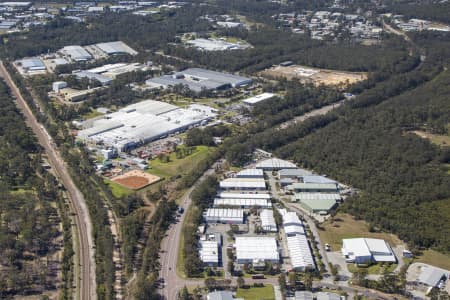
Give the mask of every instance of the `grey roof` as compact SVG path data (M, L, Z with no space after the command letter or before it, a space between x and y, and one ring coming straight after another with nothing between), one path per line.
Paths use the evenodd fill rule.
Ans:
M294 176L301 177L306 175L310 175L313 174L309 171L304 169L282 169L278 171L279 176Z
M335 183L337 182L333 180L323 176L317 175L304 175L303 178L303 182L306 183L321 183L319 184L326 183Z
M216 292L212 292L207 295L207 300L233 300L233 295L231 291L214 291Z
M109 84L109 83L113 81L111 78L98 74L86 71L76 71L78 72L73 72L73 76L74 75L78 78L87 78L91 80L93 79L97 80L103 85Z
M423 284L425 284L431 287L434 287L438 285L440 280L445 276L445 277L449 278L450 276L450 271L447 271L430 265L428 266L423 266L420 274L417 281Z
M295 300L313 300L313 293L309 291L296 291L295 294Z
M339 294L332 293L326 292L318 292L316 296L317 300L340 300L341 298Z
M121 41L113 41L115 42L99 43L95 45L108 55L121 54L127 53L131 55L135 55L139 53L136 51L123 42Z
M45 68L45 66L40 58L26 58L28 59L23 59L19 61L22 65L22 67L26 69L41 68Z
M70 45L72 46L67 46L61 49L61 51L69 56L74 60L77 61L81 61L88 60L92 59L92 55L88 52L82 47L77 45Z
M147 82L151 84L161 85L165 87L179 85L186 85L190 89L196 92L199 92L203 90L210 90L222 88L228 86L234 87L244 85L252 82L252 79L231 74L218 72L199 68L190 68L172 75L164 75L160 77L149 79Z

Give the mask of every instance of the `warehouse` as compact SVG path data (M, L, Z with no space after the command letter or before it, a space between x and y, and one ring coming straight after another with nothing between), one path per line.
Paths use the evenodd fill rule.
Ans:
M242 209L232 209L214 208L210 208L204 213L204 217L207 223L214 223L237 224L243 224L244 222L244 210Z
M212 39L198 38L196 39L187 41L186 44L187 44L201 50L208 51L221 51L232 50L245 49L250 47L250 45L245 43L235 43L227 42L223 40L219 39Z
M220 181L219 185L221 189L226 190L266 190L266 184L264 179L256 178L228 178L221 181Z
M252 84L252 79L231 74L218 72L199 68L190 68L171 75L164 75L160 77L150 79L145 82L151 87L166 88L181 85L187 86L191 90L195 92L200 92L206 90L215 90L231 88L236 88L247 85Z
M446 281L450 279L450 271L449 271L429 265L423 265L420 269L420 273L416 281L419 285L422 285L426 287L439 287L442 281L445 284Z
M264 160L256 164L256 169L261 169L265 171L277 171L283 169L297 169L297 167L294 163L276 158L272 158L270 159Z
M117 63L115 64L107 64L100 67L95 68L87 70L89 72L103 75L112 79L115 79L117 76L140 70L143 70L144 66L142 64L138 63Z
M105 53L110 56L123 54L136 55L139 53L133 49L123 42L121 41L115 41L113 42L100 43L93 45L95 46Z
M288 189L287 190L298 193L304 192L308 192L310 193L314 192L321 193L336 193L338 192L338 188L336 183L319 184L315 183L295 183L285 187Z
M87 79L91 81L94 80L100 82L101 85L104 86L109 84L114 80L110 78L100 74L94 73L87 71L75 71L71 73L79 79L87 78Z
M315 265L311 250L308 242L303 224L304 223L300 220L295 212L289 212L285 209L280 209L279 211L282 216L283 220L283 226L288 248L289 253L291 261L292 268L297 271L303 271L311 269L315 269Z
M297 193L292 197L294 201L301 202L305 200L328 200L341 201L341 195L338 193L312 193L304 192L302 193Z
M346 262L358 264L363 265L369 264L373 262L384 262L395 263L397 260L391 248L387 242L381 239L363 238L355 238L351 239L343 239L342 253L346 259Z
M116 112L110 114L106 114L104 118L96 120L92 123L92 127L79 131L77 136L81 139L95 143L102 143L106 146L115 148L120 151L125 151L168 135L184 131L189 128L207 123L214 116L206 116L205 114L187 109L181 109L175 106L162 102L150 100L146 100L126 107Z
M272 207L272 204L270 200L262 199L253 199L231 198L215 198L214 201L214 207L230 206L233 207L248 208L252 207L267 208Z
M259 95L258 95L242 100L243 103L249 106L253 106L270 99L274 98L276 95L272 93L263 93Z
M336 208L337 204L336 200L332 199L305 199L300 201L300 205L302 208L310 213L317 213L322 215L326 215L327 214L332 210Z
M274 218L273 211L274 210L269 209L265 209L260 213L261 225L262 229L267 232L277 232L277 226Z
M17 65L21 67L23 70L27 72L32 71L45 71L46 69L45 65L44 64L40 58L36 57L32 58L27 58L17 61Z
M257 237L237 236L235 245L236 251L236 259L238 264L243 264L252 263L258 264L262 262L269 262L277 264L279 263L279 253L276 240L274 237Z
M295 294L295 300L313 300L313 293L309 291L296 291Z
M280 180L283 179L287 178L294 179L299 179L306 175L310 175L312 174L310 171L302 169L296 169L298 168L294 169L282 169L278 171L278 176Z
M206 240L204 241L200 240L199 247L199 257L202 262L206 265L212 267L217 267L219 264L219 249L218 242L216 241L210 241Z
M316 299L319 300L341 300L341 296L339 294L327 292L318 292L316 295Z
M92 55L88 52L82 47L81 46L71 45L72 46L67 46L58 51L62 53L61 54L67 58L69 58L74 61L77 62L87 61L93 59Z
M221 191L223 192L219 192L218 197L223 199L228 198L250 199L264 199L269 200L271 199L271 195L268 193L243 193L233 192Z
M244 169L246 170L239 171L236 175L237 178L262 178L264 177L263 170L259 169Z
M303 175L302 178L304 183L308 183L327 184L336 184L336 181L330 179L326 177L318 175Z

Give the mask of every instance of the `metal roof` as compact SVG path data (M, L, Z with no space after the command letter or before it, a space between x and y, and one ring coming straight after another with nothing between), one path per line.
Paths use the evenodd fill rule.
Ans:
M313 300L313 293L309 291L296 291L295 294L295 300Z
M294 197L296 201L315 200L332 200L337 201L341 199L341 197L339 193L327 193L307 192L303 192L301 193L297 193L292 197Z
M272 158L270 159L264 160L256 164L256 168L259 169L268 169L273 170L288 169L297 168L297 167L294 163L276 158Z
M104 52L109 55L120 54L124 54L126 53L132 55L136 55L139 53L133 49L123 42L121 41L116 41L112 42L100 43L94 45Z
M429 265L427 266L423 266L422 265L420 274L417 280L419 282L428 286L432 287L436 287L443 278L445 277L448 279L450 276L450 271L449 271Z
M241 171L239 171L236 175L236 177L256 177L264 177L264 175L263 170L259 169L245 169Z
M292 176L301 177L306 175L310 175L313 174L309 171L304 169L295 168L297 169L282 169L278 171L278 175L281 176Z
M295 235L293 236L288 236L286 237L289 254L291 260L291 264L294 269L315 268L315 264L308 241L305 235Z
M244 214L244 210L242 209L234 209L210 208L206 210L205 216L208 218L226 218L243 219Z
M258 95L242 100L242 102L243 102L250 105L253 105L258 103L272 98L276 96L275 94L271 93L263 93Z
M303 182L306 183L315 183L322 184L331 183L335 183L337 182L333 180L323 176L317 175L304 175L303 178Z
M247 207L251 207L255 206L260 207L271 207L272 205L270 201L271 200L263 199L252 199L232 198L218 198L214 199L214 207L223 206L232 206Z
M326 292L318 292L316 295L316 299L319 300L340 300L341 298L342 297L338 294Z
M220 188L231 188L242 189L240 188L247 189L253 189L251 188L258 189L264 189L266 188L266 184L264 179L256 178L228 178L221 181L220 182Z
M313 210L319 210L328 211L333 208L336 204L336 200L332 199L302 199L300 203L312 209Z
M207 294L207 300L237 300L233 298L233 295L231 291L215 291Z
M336 184L328 183L322 183L324 184L316 183L294 183L289 186L288 185L288 189L293 190L318 190L322 190L337 191L337 186Z
M41 59L37 57L33 57L35 58L26 58L19 61L21 64L23 68L27 69L44 68L45 70L45 66Z
M199 254L200 259L205 263L214 263L218 264L219 262L219 253L218 242L216 241L200 241Z
M273 260L271 261L279 260L279 254L276 239L273 237L259 237L238 236L236 239L236 254L237 260Z
M260 214L261 223L261 227L265 230L268 231L277 231L277 226L274 218L273 211L273 210L268 209L264 209Z
M62 48L60 51L71 58L76 61L81 61L88 60L92 59L92 55L83 48L83 47L75 45L70 45L72 46L67 46Z
M223 191L225 192L220 192L218 195L219 198L230 198L249 199L264 199L268 200L271 199L271 195L268 193L243 193L227 192Z

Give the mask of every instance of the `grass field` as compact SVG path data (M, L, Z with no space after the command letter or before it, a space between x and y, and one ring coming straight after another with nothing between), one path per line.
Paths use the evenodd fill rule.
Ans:
M272 285L266 285L263 287L253 287L246 289L239 288L237 291L236 297L238 298L242 298L246 300L273 300L275 299L274 290Z
M392 273L395 269L397 266L397 264L393 264L385 266L384 266L381 264L375 264L366 268L369 275L370 274L383 274L384 270L386 269L388 273ZM348 270L352 273L354 273L360 268L365 268L356 266L353 264L348 264L347 266Z
M103 115L103 114L95 110L91 110L91 111L83 115L82 118L86 120L86 119L90 119L98 116Z
M402 241L396 236L392 234L379 232L369 232L369 225L365 221L359 220L354 220L353 217L347 214L338 213L334 219L334 222L328 220L321 225L321 229L318 230L322 242L330 244L332 251L338 251L342 245L342 239L347 238L352 238L363 237L384 239L393 247L402 243Z
M443 254L434 250L425 250L422 255L415 259L416 262L420 262L429 264L438 267L448 270L450 270L450 256L448 255Z
M108 185L111 190L113 195L116 197L121 197L132 193L133 191L122 186L109 180L106 180L105 178L104 182Z
M413 131L415 134L423 138L427 139L432 143L442 147L445 146L450 146L450 135L443 135L433 134L428 132L422 131Z
M178 160L175 153L170 153L170 161L166 163L162 161L158 158L151 160L149 164L151 168L147 172L165 178L189 173L192 169L196 167L199 162L206 158L206 156L211 152L211 148L204 146L197 146L192 154Z

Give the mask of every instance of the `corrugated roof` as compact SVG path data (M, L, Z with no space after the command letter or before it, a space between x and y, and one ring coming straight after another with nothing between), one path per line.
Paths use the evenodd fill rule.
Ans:
M238 236L236 239L236 255L238 260L279 260L279 255L276 240L274 237L257 237Z

